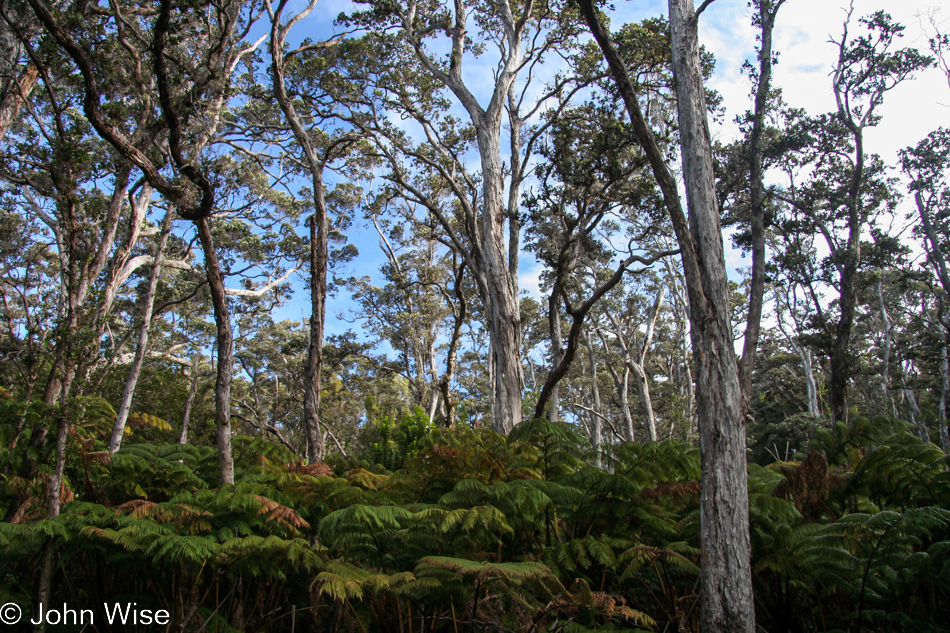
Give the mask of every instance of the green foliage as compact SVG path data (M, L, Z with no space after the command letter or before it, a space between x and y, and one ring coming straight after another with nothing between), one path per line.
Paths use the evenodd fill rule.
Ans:
M419 406L415 406L410 410L403 410L395 417L387 415L372 419L370 424L375 437L371 444L370 460L375 463L381 464L388 470L394 470L400 467L406 459L415 455L418 451L422 438L431 431L433 427L426 414Z
M699 558L699 457L697 449L678 442L608 445L599 453L603 468L585 462L585 440L569 425L533 419L506 438L486 429L436 429L404 445L413 452L395 473L365 463L339 462L335 471L324 465L301 465L285 447L258 438L234 437L236 484L218 488L215 451L186 445L131 444L110 457L98 449L97 432L106 432L108 409L96 401L78 402L77 442L69 452L66 472L74 495L58 517L0 524L0 564L8 572L0 589L11 601L32 595L36 581L35 562L49 541L55 543L62 580L54 586L54 596L70 603L105 601L118 594L174 606L173 620L228 630L234 612L244 613L246 628L268 629L290 613L310 611L333 630L387 631L432 624L438 631L564 630L588 631L697 629ZM893 419L858 420L817 432L812 451L802 461L749 466L751 540L758 623L769 631L844 629L857 620L870 630L943 631L950 588L950 490L946 455Z

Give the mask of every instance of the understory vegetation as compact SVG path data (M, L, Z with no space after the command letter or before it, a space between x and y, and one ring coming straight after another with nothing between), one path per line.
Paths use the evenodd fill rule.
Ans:
M950 84L950 32L940 11L891 16L893 1L813 9L793 0L679 0L613 4L602 0L0 0L0 625L41 633L163 630L167 633L579 633L610 630L661 633L950 633L950 132L935 107ZM780 53L797 60L773 74Z
M92 605L118 601L171 612L168 630L209 631L699 631L699 451L683 442L605 444L595 453L571 425L539 419L520 424L507 438L487 428L431 429L419 436L418 417L406 416L383 452L379 441L365 446L364 456L387 458L390 469L363 459L335 457L328 463L302 464L284 446L258 438L234 437L236 484L220 486L215 448L161 442L163 420L133 417L138 439L110 456L111 408L102 399L79 399L60 409L6 399L3 409L5 435L24 416L72 416L60 515L49 520L41 483L9 479L4 504L24 485L30 499L11 523L0 523L0 602L33 605L43 553L52 544L55 558L49 604ZM950 480L945 453L918 438L904 422L884 417L825 428L788 461L748 465L753 572L757 625L766 631L946 631L950 616ZM7 472L15 472L26 451L24 442L1 453ZM36 457L47 471L55 465L55 450ZM96 631L133 631L135 627L96 623Z

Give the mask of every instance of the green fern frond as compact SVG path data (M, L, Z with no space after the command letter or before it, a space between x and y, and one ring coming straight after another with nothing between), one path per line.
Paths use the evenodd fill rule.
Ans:
M331 562L326 565L325 569L316 576L314 584L318 589L319 594L324 595L341 602L351 599L361 599L363 595L363 582L373 574L347 563L339 562Z

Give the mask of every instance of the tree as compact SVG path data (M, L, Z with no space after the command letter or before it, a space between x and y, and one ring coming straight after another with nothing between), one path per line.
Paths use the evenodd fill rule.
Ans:
M950 436L947 419L947 401L950 388L950 367L947 360L950 347L950 268L947 263L950 256L950 242L947 238L950 213L950 188L947 183L947 173L950 168L950 131L940 128L918 143L915 147L902 150L900 155L904 172L910 179L910 190L914 197L919 223L915 228L917 235L923 243L927 258L938 284L934 289L938 305L938 317L943 329L943 342L940 361L941 391L939 410L939 431L940 441L945 451L950 449Z
M282 18L288 0L280 0L275 8L268 3L267 8L272 24L270 38L271 75L273 94L287 123L290 127L294 138L303 151L304 171L309 174L314 211L309 220L310 234L309 252L311 313L310 318L310 337L305 365L306 385L304 392L304 427L307 440L307 457L312 462L322 461L325 449L320 428L320 398L323 356L323 342L325 325L330 226L324 188L323 174L338 144L349 142L349 136L331 141L320 129L307 129L294 101L287 89L286 68L288 59L303 52L299 49L285 54L286 39L292 27L308 16L317 5L317 0L312 0L308 6L283 24ZM312 105L319 100L311 98L305 102L305 116L315 124L319 122L320 113L312 112Z
M413 212L420 209L403 208L398 216L402 221L395 224L377 217L372 218L386 262L380 270L386 283L380 287L373 284L370 276L349 279L346 283L360 309L353 315L365 324L365 329L390 345L396 353L396 358L383 363L383 368L400 374L408 381L415 405L421 407L433 422L440 412L446 424L452 397L445 400L447 385L451 382L468 300L461 282L465 267L453 250L444 248L434 237L432 218L416 218ZM441 378L439 367L445 346L445 370ZM452 333L447 347L441 343L450 327Z
M28 0L42 26L78 67L83 82L83 114L99 135L142 172L151 185L177 207L180 216L193 222L200 239L217 325L217 354L216 403L221 484L234 482L230 421L230 393L233 369L233 336L224 279L211 231L211 218L215 205L216 185L200 163L201 154L212 140L228 97L231 76L240 60L257 47L242 42L258 16L256 5L248 6L235 2L213 7L200 7L194 11L174 7L172 0L164 0L157 10L132 11L137 20L126 20L118 8L95 13L105 24L116 21L101 33L108 34L129 29L135 32L136 49L126 40L129 67L135 69L135 99L139 100L141 124L153 124L167 135L169 162L181 176L168 177L145 149L154 137L129 137L125 131L128 122L112 119L112 109L103 106L104 83L100 69L110 65L106 63L92 64L93 52L81 45L41 0ZM210 117L212 128L195 125L200 117ZM158 105L159 121L149 118L153 106ZM151 88L157 89L159 103L151 104ZM195 41L179 39L186 30L193 35ZM177 35L169 37L174 13ZM141 60L150 58L152 63L148 70ZM113 46L100 47L112 51Z
M772 45L776 16L785 0L754 0L752 5L756 12L753 16L753 24L759 28L758 67L747 66L755 83L753 110L745 116L751 125L743 155L748 168L748 200L749 244L752 260L746 325L743 340L743 350L739 366L742 394L747 407L752 386L752 377L761 326L761 318L766 288L766 232L771 222L764 180L764 158L766 142L766 118L771 109L772 91L772 67L775 61Z
M792 205L804 234L821 234L830 253L825 264L836 277L832 284L838 293L837 320L833 322L822 313L829 342L830 369L829 390L832 419L844 421L848 419L848 391L854 360L851 355L851 343L858 303L858 277L862 262L862 232L875 214L892 203L880 157L868 155L864 145L864 131L880 122L878 111L886 93L932 63L932 59L911 48L893 50L904 29L882 10L859 20L868 33L853 38L848 32L853 6L848 13L840 40L836 40L838 58L835 64L832 85L837 107L836 112L815 118L803 118L798 132L807 140L801 162L810 166L811 176L806 184L798 185L793 180L787 193L778 195Z
M688 223L680 205L674 177L640 109L638 96L629 74L591 0L578 0L582 15L602 51L625 104L637 139L646 154L660 188L679 243L689 299L690 320L697 385L703 494L701 498L702 586L702 627L704 631L754 631L745 458L745 432L738 372L733 348L731 312L709 135L701 59L697 33L699 15L709 4L705 3L696 11L691 0L670 0L669 7L680 140L689 215Z
M545 414L550 400L551 421L557 421L557 386L571 367L579 348L585 320L597 303L626 277L643 274L649 266L677 251L655 247L658 238L667 228L658 212L661 207L653 182L644 176L645 159L613 111L615 106L608 101L564 110L547 130L547 141L538 153L549 162L538 167L538 191L527 197L528 216L528 246L549 269L544 280L550 287L547 312L551 339L551 368L539 394L534 414L537 418ZM641 63L644 82L663 86L670 78L663 73L663 55L655 50L665 42L663 21L649 21L627 30L628 56ZM561 328L561 307L572 322L564 345ZM614 246L614 242L626 242L625 250ZM634 262L647 268L632 270Z
M427 206L459 253L476 284L484 309L493 371L493 425L505 434L521 421L523 380L517 263L520 223L517 216L521 185L531 165L528 155L537 133L524 140L521 136L525 122L543 107L549 95L570 91L569 83L557 81L529 106L534 68L555 48L572 42L569 22L557 22L553 7L530 0L520 8L507 0L492 4L457 2L450 8L441 4L429 5L413 2L382 6L348 16L347 22L369 30L375 68L358 70L358 81L366 83L359 126L375 141L381 158L392 168L388 178L414 202ZM469 62L491 48L497 51L494 77L486 104L478 99L487 91L466 82L463 71ZM417 145L382 118L382 111L395 111L419 124L426 141ZM506 179L501 134L506 111L511 128L509 158L512 176ZM478 151L480 174L468 174L461 156L473 146ZM468 118L467 126L448 113L449 95L460 104ZM426 184L414 180L403 158L425 171ZM437 198L443 190L455 198L455 209L446 209ZM451 51L446 61L441 58L440 45Z

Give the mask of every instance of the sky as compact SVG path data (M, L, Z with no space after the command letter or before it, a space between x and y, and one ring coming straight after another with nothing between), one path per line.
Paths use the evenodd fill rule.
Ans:
M803 108L814 114L831 111L835 108L831 85L831 70L837 51L831 39L840 39L847 5L840 0L787 0L779 11L775 30L774 47L780 56L774 71L774 85L782 88L785 100L792 106ZM883 118L881 126L868 132L867 138L869 149L893 163L897 150L913 143L950 118L950 88L944 75L938 69L932 69L897 87L887 98L881 111ZM704 13L701 19L700 39L717 57L717 69L709 86L722 93L730 112L727 121L750 103L749 92L750 84L740 73L742 61L754 59L755 32L750 21L751 11L743 0L717 0ZM928 52L927 40L933 31L927 16L934 11L939 11L939 4L933 0L908 0L898 3L891 0L855 0L851 32L858 32L857 18L877 10L884 10L906 27L900 46L912 46ZM945 30L950 26L950 8L936 14L938 21L942 19ZM728 125L718 132L727 139L735 135L734 126Z
M780 58L774 70L773 85L782 88L785 102L813 114L833 111L834 107L830 72L837 53L833 38L840 39L847 6L843 0L787 0L778 13L774 35L774 48ZM716 56L716 70L708 85L722 95L726 113L721 124L712 124L711 131L715 138L727 142L736 137L735 117L751 106L750 82L741 72L742 62L755 59L756 32L751 23L751 10L746 0L717 0L703 12L700 22L700 42ZM880 111L883 116L881 124L866 133L866 151L880 154L888 165L897 166L897 150L916 143L932 130L950 121L950 90L946 77L938 69L932 69L899 86L888 95ZM928 38L934 33L927 16L936 13L935 19L950 31L950 8L941 10L935 0L854 0L851 33L859 31L857 18L884 9L906 28L900 46L914 46L926 52ZM615 10L611 18L614 29L624 22L666 14L666 0L621 0L613 3ZM344 0L328 0L320 3L310 18L299 26L307 36L317 39L327 36L330 24L341 11L352 10L353 4ZM350 236L360 249L360 257L350 267L349 274L367 274L383 262L371 227L364 227L363 233ZM540 267L528 257L523 257L520 279L521 288L537 298ZM341 332L355 325L335 319L336 314L347 309L347 297L338 297L328 302L328 333ZM731 276L738 278L737 270L749 264L726 237L727 263ZM295 301L280 318L301 318L304 301Z
M787 0L777 15L773 46L778 53L778 63L774 68L773 85L782 89L784 99L790 106L804 109L811 114L834 111L835 105L831 84L831 69L837 54L837 47L831 40L840 40L848 6L843 0ZM725 141L736 137L734 118L751 104L750 83L740 72L743 61L755 61L755 32L751 23L751 11L744 0L716 0L703 14L700 21L700 42L715 54L718 66L709 86L723 95L727 113L722 126L713 126L712 134ZM879 113L883 116L880 125L867 131L865 144L867 152L880 154L886 164L897 171L899 150L916 143L939 126L950 124L950 87L946 76L937 68L919 74L911 81L904 82L887 95ZM950 8L943 9L933 0L855 0L849 33L861 33L857 19L878 10L884 10L906 28L899 47L916 47L927 54L929 38L934 34L930 16L946 31L950 29ZM727 263L733 273L737 267L748 266L748 262L726 239ZM640 2L623 3L633 7Z

